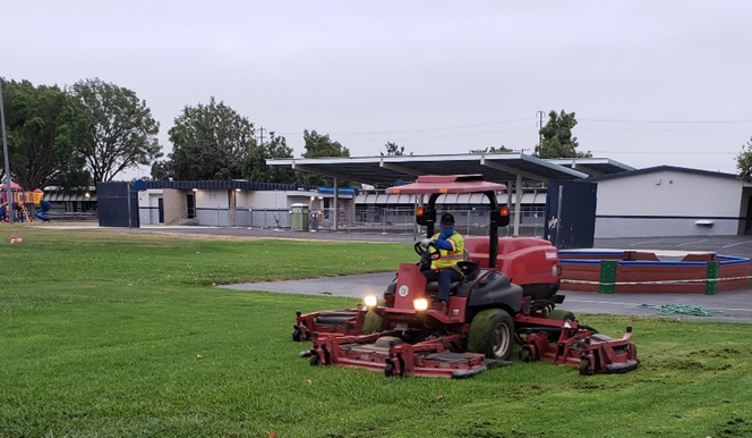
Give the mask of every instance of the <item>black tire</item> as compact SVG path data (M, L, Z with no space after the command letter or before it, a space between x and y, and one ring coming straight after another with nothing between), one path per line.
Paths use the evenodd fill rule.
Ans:
M384 368L384 373L385 377L393 377L395 372L395 368L393 363L389 362L388 364L387 362L385 369Z
M580 365L579 368L579 373L582 375L588 376L593 374L593 372L589 358L582 357Z
M523 347L519 352L519 357L522 361L526 362L530 362L533 360L532 355L532 351L527 347Z
M557 309L551 311L548 315L548 319L555 320L564 321L568 320L573 321L575 320L575 316L572 312L565 310L561 309ZM547 335L548 343L557 343L560 338L561 331L559 331L554 333L550 331Z
M574 314L569 311L561 309L557 309L552 311L548 314L548 319L565 321L568 320L574 321L576 319Z
M319 366L321 362L319 357L318 354L314 353L313 353L310 359L310 365L313 366Z
M364 320L363 327L363 334L365 335L374 333L379 332L384 330L385 322L380 316L371 310L369 310L366 315Z
M514 324L512 319L508 313L501 309L487 309L478 313L471 321L467 344L469 351L485 354L487 358L499 360L508 360L512 353L514 345Z
M298 327L294 327L294 329L292 335L292 340L296 342L301 342L301 331Z

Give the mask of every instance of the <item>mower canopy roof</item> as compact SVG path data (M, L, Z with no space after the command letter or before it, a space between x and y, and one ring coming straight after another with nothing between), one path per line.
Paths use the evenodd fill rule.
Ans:
M470 175L427 175L419 176L416 182L400 186L391 187L386 190L386 194L441 194L472 193L487 192L491 191L496 192L506 190L506 186L502 184L485 181L482 174L474 174Z

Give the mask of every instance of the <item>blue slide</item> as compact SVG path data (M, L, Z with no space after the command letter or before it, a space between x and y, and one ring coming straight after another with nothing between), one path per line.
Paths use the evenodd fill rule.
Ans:
M42 200L40 204L42 208L36 210L36 216L40 219L44 221L50 221L50 217L47 216L46 213L51 207L51 205L48 201Z

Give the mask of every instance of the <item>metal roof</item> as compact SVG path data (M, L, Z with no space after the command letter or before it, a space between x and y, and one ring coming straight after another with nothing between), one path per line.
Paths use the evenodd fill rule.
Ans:
M488 181L504 183L515 180L519 174L524 181L544 182L550 179L567 180L586 178L588 174L544 160L520 153L503 153L499 154L463 154L356 157L304 158L266 160L268 166L290 167L295 170L366 184L392 184L396 181L407 179L412 180L421 175L480 174Z
M603 175L601 176L588 178L585 182L597 182L601 181L646 174L664 171L670 171L679 172L697 175L730 179L740 179L738 175L704 170L679 167L666 165L662 165L649 168L637 169L613 175Z
M547 159L546 161L562 166L577 170L592 176L610 175L627 171L635 170L635 168L614 160L607 158L569 158L565 159Z
M256 191L275 191L273 190L285 191L306 190L315 191L319 188L314 185L251 182L245 180L220 180L216 181L149 181L145 183L148 189L167 189L190 190L194 189L207 190L232 190L236 189Z

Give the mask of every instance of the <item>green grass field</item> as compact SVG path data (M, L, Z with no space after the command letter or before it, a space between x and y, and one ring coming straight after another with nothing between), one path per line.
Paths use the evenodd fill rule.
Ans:
M308 345L290 341L295 310L309 311L355 305L352 299L224 290L212 285L239 282L305 278L396 270L398 263L417 259L410 245L192 238L148 234L42 230L7 224L0 230L0 437L320 437L719 437L752 437L752 325L676 321L669 319L579 315L582 321L617 338L632 324L642 366L630 374L582 377L574 367L519 362L461 381L415 378L387 379L380 373L356 369L312 367L297 354ZM8 244L11 233L24 236L23 244Z

